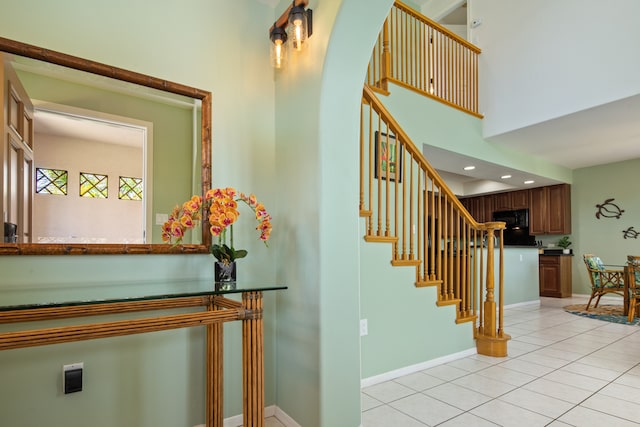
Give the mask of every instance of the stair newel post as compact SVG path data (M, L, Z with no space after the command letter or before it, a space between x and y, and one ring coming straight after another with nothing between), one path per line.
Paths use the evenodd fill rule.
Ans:
M494 264L495 260L494 253L494 231L493 223L487 223L487 251L486 286L486 299L483 304L484 306L484 334L492 337L496 337L496 307L494 291L495 285L494 280L495 276L494 269Z
M487 240L486 275L486 299L483 303L483 325L482 329L478 331L476 338L477 350L479 354L497 357L503 357L507 356L507 342L510 338L509 334L504 334L502 327L503 305L503 257L502 230L506 225L502 222L489 222L484 224L486 231ZM496 230L500 230L499 261L499 306L498 308L495 299L495 245L494 238ZM498 312L500 317L500 329L497 328L497 324Z
M388 92L388 80L390 76L391 64L390 46L389 37L389 20L388 16L385 20L383 27L383 33L382 54L381 63L382 67L381 72L381 89Z
M502 336L504 333L504 267L504 247L503 236L504 226L499 229L499 284L499 308L498 331L498 336Z

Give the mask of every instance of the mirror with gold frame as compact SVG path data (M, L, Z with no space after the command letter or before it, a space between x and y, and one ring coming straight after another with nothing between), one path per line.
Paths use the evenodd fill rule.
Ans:
M157 213L169 210L167 198L174 204L186 200L199 181L203 195L211 185L211 96L210 92L0 37L0 73L4 79L0 91L3 101L2 141L0 187L2 194L0 201L5 223L14 226L15 243L7 239L5 226L5 241L0 243L0 255L129 254L207 253L211 239L206 218L202 223L200 243L173 246L159 242L159 226L164 216ZM80 204L66 211L46 210L40 207L63 199L58 196L42 196L37 206L39 211L34 213L37 168L40 177L57 182L39 168L34 159L52 159L65 157L58 148L47 150L33 129L46 129L50 120L68 122L85 119L96 114L86 128L98 123L113 127L131 128L144 135L163 136L141 143L143 148L133 152L123 151L118 154L121 165L130 157L141 158L145 161L130 175L141 174L140 189L144 181L144 198L141 190L137 210L110 211L105 200L97 212L84 212ZM60 217L69 217L72 230L64 230L64 235L89 235L110 217L124 226L136 221L135 228L142 230L140 236L105 242L94 237L78 241L67 237L58 242L55 231L40 232L43 222L54 223ZM170 114L172 106L188 110L179 114L181 122L190 121L193 129L190 146L188 137L175 134L181 126L172 124ZM80 193L84 185L95 185L91 167L79 166L81 174L69 173L69 184L80 175ZM109 156L85 145L75 155L105 162ZM175 163L179 157L190 161L191 173L182 173ZM74 139L65 133L48 137L68 143ZM104 111L101 106L110 104L119 106L118 112ZM119 145L126 145L127 138L116 129ZM89 87L89 92L78 92L78 86ZM22 81L27 83L29 94L21 87ZM137 203L120 203L129 209ZM200 177L196 172L194 165L200 165ZM52 160L45 165L55 167L56 162ZM93 135L112 133L99 130ZM110 188L104 198L112 197ZM56 174L56 168L44 171ZM94 166L99 173L102 166Z

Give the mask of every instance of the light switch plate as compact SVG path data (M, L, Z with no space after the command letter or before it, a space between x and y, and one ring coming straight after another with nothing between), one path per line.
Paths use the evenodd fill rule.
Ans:
M167 214L160 213L156 213L155 222L156 225L163 225L164 223L168 221L168 219L169 215Z
M366 319L361 319L360 322L360 336L364 336L368 335L368 320Z

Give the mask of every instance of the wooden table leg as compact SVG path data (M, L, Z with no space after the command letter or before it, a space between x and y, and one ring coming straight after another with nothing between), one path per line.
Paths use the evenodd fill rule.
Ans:
M634 279L630 272L629 266L624 265L624 271L623 275L624 279L623 294L623 312L624 316L628 316L629 304L630 303L629 292L630 280Z
M206 427L223 427L223 323L214 323L206 326L207 343L206 382ZM208 309L220 309L213 306Z
M262 291L243 293L242 298L243 306L247 311L247 315L243 322L243 418L245 427L264 427L264 382L263 323L262 312L263 308Z

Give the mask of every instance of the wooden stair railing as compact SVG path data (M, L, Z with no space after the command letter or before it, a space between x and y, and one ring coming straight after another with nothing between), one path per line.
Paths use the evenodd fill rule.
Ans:
M360 165L360 215L366 218L366 242L390 242L392 246L391 264L395 266L416 266L416 286L438 286L438 305L457 305L457 322L477 321L474 330L479 354L495 356L506 356L506 342L510 337L503 331L503 251L502 234L505 224L501 222L477 223L386 109L369 86L365 84L361 110ZM498 272L498 301L495 300L495 277L496 267ZM494 249L494 235L500 244ZM494 251L499 253L497 268ZM481 304L482 298L486 291L486 298Z
M392 82L480 118L478 102L478 56L481 50L441 25L396 0L385 22L374 47L367 74L367 83L378 93L388 94L388 83Z

